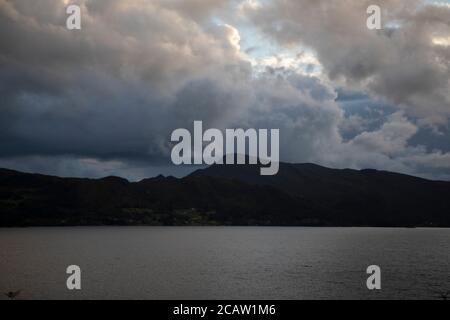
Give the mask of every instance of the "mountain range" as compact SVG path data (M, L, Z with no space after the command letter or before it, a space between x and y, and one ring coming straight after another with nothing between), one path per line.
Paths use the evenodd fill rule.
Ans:
M298 164L280 163L279 173L274 176L260 176L260 165L213 165L207 168L198 170L183 178L159 176L133 183L118 177L108 177L100 179L67 178L25 173L0 168L0 227L25 226L129 225L158 225L171 226L194 225L326 226L433 227L450 227L450 182L429 180L396 173L373 170L332 169L312 164Z

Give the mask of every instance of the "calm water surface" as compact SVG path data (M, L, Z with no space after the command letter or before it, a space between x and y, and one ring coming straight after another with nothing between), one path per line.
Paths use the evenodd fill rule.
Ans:
M24 299L311 299L379 299L383 298L402 299L439 299L441 294L450 291L450 229L399 229L343 228L211 227L80 227L76 228L50 228L0 229L0 292L22 289L19 298ZM382 290L375 292L366 289L366 267L374 263L382 268ZM73 264L82 268L82 290L75 292L66 290L66 267ZM2 294L0 299L7 298Z

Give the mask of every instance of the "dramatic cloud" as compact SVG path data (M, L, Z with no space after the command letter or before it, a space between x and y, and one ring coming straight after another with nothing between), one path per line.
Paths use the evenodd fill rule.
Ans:
M275 39L281 44L286 46L300 43L315 50L330 78L343 80L349 85L359 86L377 95L385 97L402 109L409 115L418 118L421 124L434 125L446 125L450 116L450 52L447 41L450 36L450 5L425 5L424 1L378 0L333 0L327 1L305 0L288 0L286 1L274 1L265 6L251 7L246 10L247 15L258 25L261 30ZM367 9L372 4L378 4L382 9L383 30L377 31L370 30L366 27Z
M203 120L205 126L219 128L280 128L281 160L295 162L313 162L338 167L374 167L446 179L450 172L449 155L443 150L428 150L425 140L413 146L409 142L426 128L436 134L449 124L449 52L446 40L449 35L449 8L445 6L422 6L419 1L381 1L390 25L382 32L369 31L365 26L367 1L257 1L97 0L69 1L82 7L82 30L70 31L65 28L67 0L0 0L0 166L61 175L89 176L122 175L132 179L139 179L160 173L182 175L193 168L174 168L170 161L170 133L177 128L191 128L194 120ZM269 46L276 46L277 54L264 54ZM381 106L389 105L392 110L386 112ZM356 112L349 112L350 103ZM344 92L351 92L346 100ZM266 39L255 44L256 39Z

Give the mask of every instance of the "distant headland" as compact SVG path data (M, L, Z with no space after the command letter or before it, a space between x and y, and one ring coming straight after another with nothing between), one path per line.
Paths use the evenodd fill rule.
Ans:
M242 225L247 226L363 226L386 227L450 227L450 182L432 181L402 174L373 170L331 169L312 164L296 164L280 163L279 174L272 176L260 176L260 165L214 165L197 171L181 179L160 176L135 182L116 177L108 177L101 179L62 178L0 169L0 227L29 226L149 225L162 226Z

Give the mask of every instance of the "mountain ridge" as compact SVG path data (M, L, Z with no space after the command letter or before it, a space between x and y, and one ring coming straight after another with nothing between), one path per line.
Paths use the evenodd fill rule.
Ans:
M417 226L450 227L450 182L436 181L385 171L372 170L333 169L313 164L296 164L280 163L280 172L274 176L260 176L259 165L213 165L204 169L200 169L183 178L158 176L135 182L113 176L98 179L78 178L67 178L27 173L6 169L0 169L0 227L12 226L69 225L257 225L306 226L372 226L405 227Z

